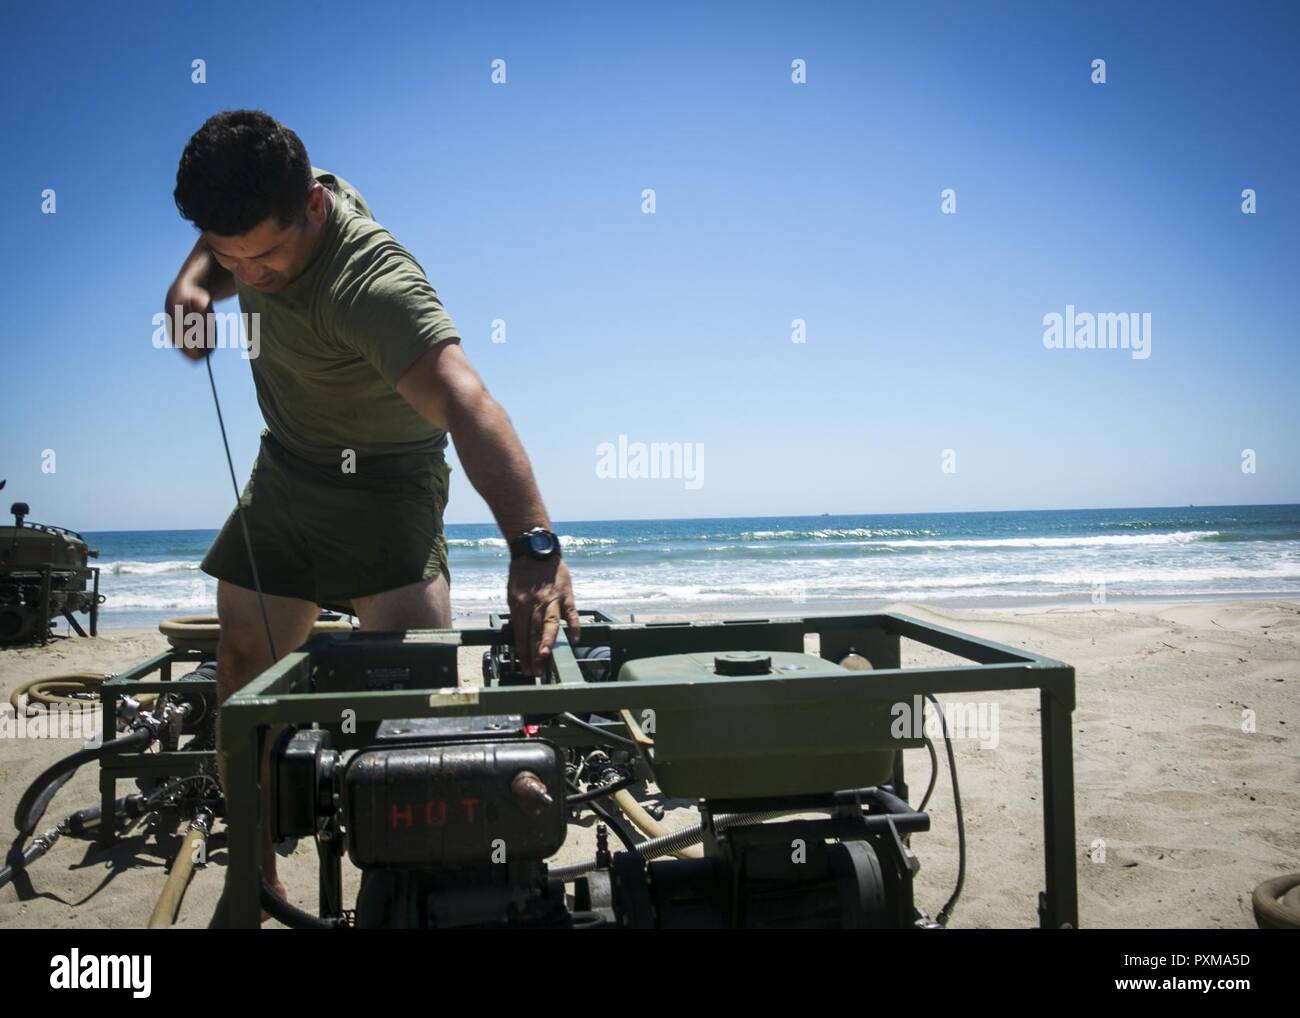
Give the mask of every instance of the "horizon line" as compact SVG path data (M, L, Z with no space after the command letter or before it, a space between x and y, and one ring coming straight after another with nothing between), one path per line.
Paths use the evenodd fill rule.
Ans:
M654 522L681 522L699 520L802 519L822 519L828 517L917 516L971 515L982 514L1075 512L1084 511L1116 511L1300 507L1300 502L1283 502L1279 503L1241 503L1132 506L1082 506L1047 508L883 512L815 513L737 516L627 517L599 519L552 519L552 526L567 524ZM83 534L140 533L159 532L186 532L221 529L219 525L215 527L108 529L88 529L75 532ZM443 521L445 526L496 527L496 521L451 523Z

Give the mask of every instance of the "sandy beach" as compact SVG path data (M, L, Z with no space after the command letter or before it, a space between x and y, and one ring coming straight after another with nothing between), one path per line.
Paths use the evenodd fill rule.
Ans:
M1300 865L1300 603L1258 600L1007 612L938 610L901 603L890 609L1065 661L1077 669L1078 708L1074 713L1077 845L1081 925L1089 927L1254 927L1249 895L1256 884ZM966 738L955 743L968 840L966 887L951 925L956 928L1035 926L1034 899L1042 883L1041 783L1036 694L1003 694L996 748ZM66 837L30 869L31 892L0 888L0 928L143 928L180 838L136 827L108 854L87 840ZM147 630L110 630L96 640L61 639L46 647L0 650L0 703L26 679L73 671L119 672L164 648L163 637ZM957 838L946 766L929 807L933 829L912 839L923 866L916 885L917 905L932 914L945 902L955 882ZM69 740L0 740L0 842L12 843L14 808L23 791L43 768L81 745ZM219 820L208 865L191 882L177 925L205 927L222 886L225 856ZM315 908L316 864L314 848L303 842L280 866L294 902ZM97 801L96 770L87 766L63 787L45 816L48 824ZM925 751L909 751L907 764L915 802L923 791L930 767ZM576 861L589 855L590 829L572 834L559 860ZM945 656L905 643L904 665L937 663ZM690 812L680 809L665 817L669 827L686 825ZM355 895L357 872L345 864L345 895ZM478 674L477 654L466 649L460 664ZM1242 730L1245 711L1253 712L1254 732Z

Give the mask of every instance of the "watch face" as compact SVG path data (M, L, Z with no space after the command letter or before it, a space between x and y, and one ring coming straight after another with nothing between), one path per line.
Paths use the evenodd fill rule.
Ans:
M530 544L533 551L539 554L545 554L550 552L554 546L554 540L550 534L542 532L530 534Z

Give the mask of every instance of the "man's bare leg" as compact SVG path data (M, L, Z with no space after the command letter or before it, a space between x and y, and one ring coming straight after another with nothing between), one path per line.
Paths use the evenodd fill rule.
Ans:
M273 664L267 634L256 592L224 581L218 582L217 600L220 628L217 677L218 703L222 703ZM280 658L299 647L308 637L320 610L309 601L264 594L266 609L277 654ZM275 852L268 827L264 832L263 878L282 897L286 896L285 888L278 878ZM264 751L260 780L262 791L262 817L269 818L269 754ZM218 761L223 789L227 787L219 714L217 729ZM271 729L264 744L267 749L285 727L277 726Z
M449 588L446 578L440 575L430 580L423 580L379 594L352 599L362 629L373 631L419 629L451 629L451 616Z

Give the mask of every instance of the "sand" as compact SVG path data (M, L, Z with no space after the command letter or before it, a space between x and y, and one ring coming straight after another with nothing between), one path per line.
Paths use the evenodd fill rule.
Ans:
M1074 714L1077 842L1081 926L1129 928L1254 927L1249 895L1257 883L1300 866L1300 604L1276 601L1231 602L1006 612L939 610L901 604L890 609L1062 660L1077 668L1078 706ZM1041 779L1036 693L1000 694L997 746L960 738L955 744L968 841L966 885L952 927L1035 926L1034 902L1042 883ZM64 838L29 870L31 889L23 894L13 885L0 889L0 928L125 928L144 927L180 838L137 827L107 854L88 840ZM0 650L0 703L25 679L77 670L122 671L165 647L157 632L112 629L96 640L62 639L44 648ZM917 904L932 914L948 899L956 876L957 841L946 765L930 806L932 829L911 841L923 865L916 884ZM43 768L81 745L67 740L0 740L0 844L13 842L13 811L24 789ZM222 887L225 858L219 821L208 866L194 876L177 925L205 927ZM292 899L306 908L315 906L315 850L304 842L279 867ZM86 767L62 788L45 817L49 823L97 801L97 774ZM915 803L924 789L930 764L924 751L908 751L907 768ZM572 835L560 861L587 858L590 829ZM906 644L904 664L937 663L946 656ZM345 895L355 895L356 872L345 863ZM664 822L679 827L689 822L688 810L676 810ZM462 665L477 674L477 654L465 650ZM1243 731L1244 711L1252 711L1255 731Z

